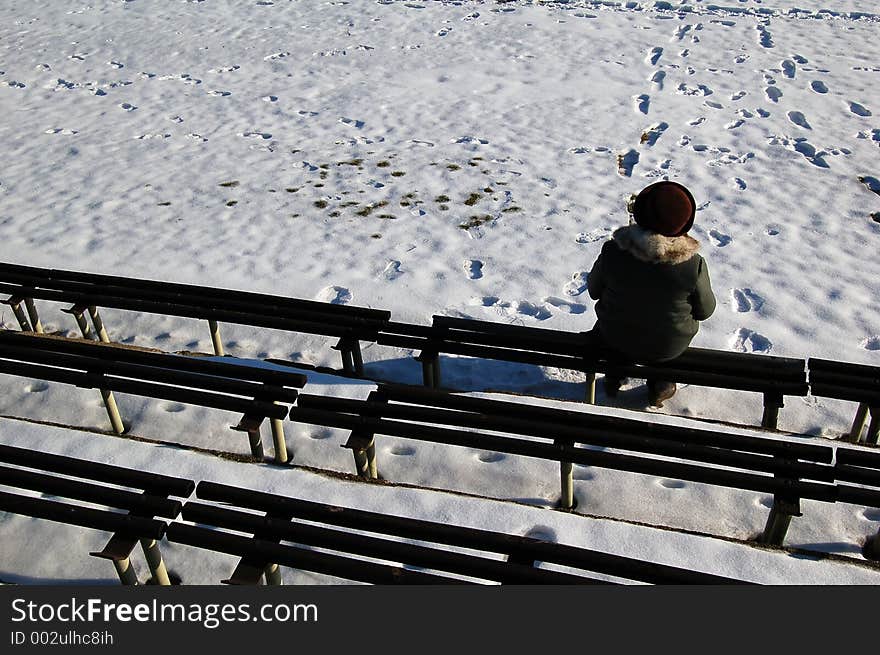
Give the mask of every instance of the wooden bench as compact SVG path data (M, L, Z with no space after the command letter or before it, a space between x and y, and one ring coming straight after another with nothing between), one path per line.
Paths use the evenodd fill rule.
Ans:
M260 428L266 417L271 421L276 461L286 463L288 458L282 422L308 377L289 371L231 363L235 360L217 361L211 358L173 355L94 341L0 331L0 372L100 390L113 431L121 435L125 428L112 392L127 393L241 413L243 419L232 429L247 432L252 455L261 460L264 455Z
M877 445L880 434L880 367L858 364L839 362L815 358L809 358L808 363L811 395L852 401L859 403L855 418L847 438L849 441ZM871 419L867 431L863 433L869 412Z
M774 503L760 541L781 546L792 518L800 515L800 498L834 502L837 498L832 448L774 438L737 435L719 430L699 429L536 406L531 404L483 399L413 387L382 385L364 401L301 394L290 415L292 421L350 430L346 446L353 451L357 475L368 478L378 478L375 438L379 434L544 459L560 462L561 491L560 508L574 508L572 467L574 463L774 494ZM614 449L606 453L596 447Z
M175 519L181 511L181 502L168 497L186 498L196 487L192 481L0 444L0 485L65 498L70 502L0 491L0 510L7 512L114 533L103 549L90 555L112 560L122 584L138 585L138 578L130 560L133 549L140 542L155 584L168 585L170 580L158 543L165 533L167 524L155 517ZM45 548L45 543L12 544L8 532L3 539L7 548ZM57 550L63 550L63 544L57 544Z
M23 331L43 332L35 300L43 300L71 304L66 311L74 316L84 337L110 341L108 332L99 312L99 307L208 320L215 355L225 354L218 326L222 322L337 337L340 341L333 347L341 352L343 368L348 374L363 375L360 341L374 341L381 326L389 320L390 312L367 308L210 287L33 267L0 262L0 292L9 295L4 303L11 306ZM92 319L91 327L86 314Z
M510 584L585 584L599 582L589 576L599 573L631 580L662 584L734 584L738 580L530 538L330 505L209 482L200 482L196 497L224 505L189 502L183 507L182 518L199 526L173 524L167 533L170 540L237 555L242 557L227 584L257 584L264 575L268 584L281 584L278 562L299 568L360 581L379 583L412 582L426 584L454 582L458 576L474 581ZM536 567L536 561L568 568L571 573ZM395 565L352 560L351 556L391 562ZM400 568L400 564L426 570L426 572ZM301 546L332 551L328 554L306 549ZM249 536L236 535L227 531L241 532ZM282 541L293 542L299 546L285 545Z
M585 334L434 315L432 326L414 326L393 322L385 324L376 343L422 351L417 358L422 364L424 385L433 388L441 388L440 358L441 353L582 371L587 375L586 402L595 403L595 373L612 374L617 377L654 378L680 383L760 393L763 397L764 411L760 425L775 430L785 396L803 397L808 393L806 362L800 359L690 348L681 356L668 362L648 364L623 364L611 360L599 350L588 347Z

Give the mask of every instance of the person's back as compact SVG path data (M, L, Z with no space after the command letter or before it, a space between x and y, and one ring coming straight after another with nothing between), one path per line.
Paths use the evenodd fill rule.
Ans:
M623 358L640 362L656 362L675 358L685 350L699 329L699 321L706 320L714 311L716 302L711 287L706 262L698 253L699 243L687 233L693 223L696 207L691 195L682 185L667 181L651 185L640 193L633 207L634 224L617 229L603 248L589 275L588 288L590 296L599 301L596 305L597 322L593 329L594 337L604 346L618 352ZM649 380L653 400L660 402L675 393L675 385Z

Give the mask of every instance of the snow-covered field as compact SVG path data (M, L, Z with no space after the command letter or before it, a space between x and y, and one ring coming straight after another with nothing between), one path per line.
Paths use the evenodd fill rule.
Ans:
M627 222L626 199L650 182L667 176L691 187L700 207L693 234L702 244L720 306L693 343L703 347L880 364L880 117L880 13L859 0L688 2L487 2L147 0L0 4L0 247L1 261L245 289L391 310L395 320L427 324L434 313L576 331L589 330L595 317L585 290L586 273L613 228ZM880 582L880 568L863 565L858 545L880 527L878 510L804 503L804 517L793 521L787 544L846 558L813 562L741 544L764 525L767 497L587 468L576 469L577 514L549 510L559 491L557 466L514 457L495 461L476 452L380 437L379 464L386 479L447 491L357 486L304 471L239 464L125 440L2 419L2 442L201 477L427 518L485 525L522 534L537 530L564 541L764 582ZM228 429L236 416L120 395L120 408L134 435L194 447L248 453L245 437ZM444 382L469 391L508 390L570 401L582 396L582 377L570 372L444 357ZM106 418L97 393L4 376L0 414L104 429ZM667 414L757 423L760 397L722 390L684 388L663 409L647 415L641 386L620 396L613 413L665 421ZM106 562L77 562L72 569L7 552L10 533L27 542L66 528L8 515L1 524L0 578L25 581L111 579ZM194 321L103 310L112 337L123 342L173 351L212 349L207 327ZM228 354L338 366L330 339L223 325ZM821 444L847 430L855 409L851 404L810 397L787 401L779 426ZM294 464L351 472L343 433L290 425ZM368 376L418 383L422 376L409 351L370 345L364 350ZM205 553L185 551L178 568L186 581L217 581L229 572ZM362 397L371 385L321 377L308 391ZM43 303L44 324L74 333L70 317ZM7 307L1 313L6 328L17 324Z

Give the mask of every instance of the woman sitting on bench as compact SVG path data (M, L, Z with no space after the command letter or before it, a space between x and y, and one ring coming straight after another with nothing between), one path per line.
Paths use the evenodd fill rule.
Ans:
M671 360L683 353L699 329L699 323L712 315L716 305L705 260L697 253L699 242L687 234L694 222L696 207L692 194L677 182L661 181L645 188L636 197L630 211L635 223L617 229L603 247L589 274L588 293L596 301L597 322L588 334L588 345L600 348L609 361L647 363ZM651 406L659 406L677 392L675 383L648 379ZM606 374L604 381L606 396L615 397L622 383L622 379Z

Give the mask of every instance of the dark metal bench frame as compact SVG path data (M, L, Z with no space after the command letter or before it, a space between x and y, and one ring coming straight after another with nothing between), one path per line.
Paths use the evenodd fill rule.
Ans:
M344 372L354 375L364 374L360 340L374 341L381 326L389 320L390 312L374 309L202 286L24 266L0 262L0 292L10 296L3 302L11 306L22 330L42 333L43 329L34 300L38 299L73 304L66 311L74 316L84 338L93 338L106 342L110 339L97 307L103 307L208 320L215 355L225 355L219 332L219 322L226 322L298 332L340 337L334 349L340 350ZM95 331L89 326L86 313L90 316Z
M785 396L806 396L808 392L805 360L690 348L681 356L668 362L648 364L625 364L607 359L601 351L587 349L585 334L434 315L431 327L388 322L380 333L376 343L422 351L416 358L422 365L424 386L441 388L440 353L507 361L581 371L586 374L586 402L595 403L595 377L597 372L623 377L651 378L655 377L670 381L762 393L764 405L761 427L775 429Z
M760 539L761 543L782 545L792 518L801 515L800 500L840 501L880 506L880 490L835 485L839 469L832 465L834 448L765 437L753 437L708 430L700 430L502 401L482 399L403 386L383 385L365 401L300 394L290 420L350 430L350 436L345 446L353 451L356 471L362 478L378 478L374 435L380 434L560 461L561 491L560 508L574 508L572 469L574 463L687 480L773 494L775 499ZM611 453L593 450L597 445L636 454ZM690 460L696 464L658 460L654 455Z
M846 437L848 441L876 446L880 437L880 367L834 361L810 357L808 361L811 393L815 396L827 397L858 402L858 408L850 431ZM863 435L869 412L871 420L867 430Z
M0 330L0 372L99 389L114 432L121 435L125 429L113 395L114 391L158 398L241 413L243 418L233 429L247 433L252 456L261 460L264 456L260 427L266 418L270 419L277 463L286 463L289 458L282 424L307 377L293 372L265 369L202 358L151 352L122 346L46 336L38 336Z
M539 561L581 570L589 574L601 573L632 580L661 584L743 584L737 580L525 537L352 509L209 482L200 482L196 494L200 499L223 503L223 507L188 501L182 513L184 520L259 536L250 539L274 544L283 540L360 556L402 562L407 565L508 584L588 584L599 582L583 575L536 568L535 563ZM264 551L262 559L250 547L242 557L228 582L235 584L258 584L262 574L269 584L280 584L280 577L270 551ZM505 555L505 560L442 550L449 546ZM184 536L192 539L196 535L206 546L208 536L186 529ZM172 525L169 539L178 536L178 527ZM404 538L409 544L386 537Z
M0 491L0 510L113 533L103 550L90 555L112 560L122 585L137 585L139 580L130 560L132 551L140 543L155 584L167 585L171 583L158 543L166 532L167 524L155 517L174 519L180 514L181 501L173 500L168 496L189 497L196 485L188 480L9 446L0 444L0 484L11 487L26 489L115 508L125 513ZM121 489L117 486L138 490L142 493ZM50 473L79 478L58 477Z

